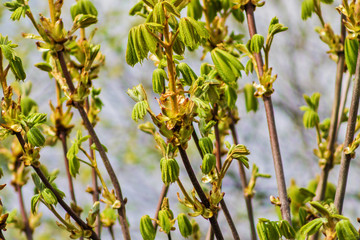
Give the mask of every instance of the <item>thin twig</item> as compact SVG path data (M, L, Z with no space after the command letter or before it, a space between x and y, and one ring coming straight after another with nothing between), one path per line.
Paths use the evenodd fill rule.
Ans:
M21 186L18 184L17 183L15 187L18 195L19 200L20 210L22 218L22 220L24 223L25 227L24 232L26 236L27 240L32 240L33 238L33 232L31 228L30 227L29 220L25 209L25 205L23 199L22 190L22 186Z
M69 188L69 193L70 191L71 198L74 204L76 205L76 201L74 187L72 177L70 173L69 166L69 162L67 156L68 149L67 147L66 136L66 135L63 130L59 135L59 137L62 143L62 146L64 154L64 162L67 176Z
M163 200L166 196L169 188L169 185L164 184L161 191L155 213L154 219L158 219L158 214L161 209L162 204ZM157 222L155 221L153 221L153 225L155 229L156 230L158 226Z
M247 188L248 182L246 177L246 173L243 164L239 161L238 160L239 169L239 173L241 181L240 180L243 189L244 197L247 209L248 217L249 222L251 231L251 238L252 240L256 240L257 238L254 220L254 217L252 203L252 198L245 194L245 189ZM232 121L230 124L230 129L232 136L234 144L239 144L238 141L237 133L236 132L234 118L231 113L230 114Z
M41 180L47 188L51 190L55 196L58 202L69 215L82 229L86 230L90 230L92 234L91 235L91 239L97 240L101 240L100 239L90 226L89 226L72 210L70 206L65 203L59 194L54 188L49 181L40 168L32 165L32 167ZM22 133L16 132L15 134L23 150L24 152L25 150L25 142L21 134Z
M349 115L346 133L345 137L344 148L348 147L352 143L354 136L355 132L354 132L357 119L357 115L359 106L360 90L360 47L359 49L357 59L355 78L353 92L350 109L349 111ZM338 180L338 184L336 192L335 199L334 203L338 210L339 214L342 214L343 203L345 195L347 181L350 164L351 158L351 154L347 154L343 153L341 160L340 171Z
M342 95L341 100L338 119L338 124L337 129L338 127L338 133L340 128L340 127L344 111L347 100L349 90L352 77L352 73L351 75L348 71L347 75L344 88Z
M327 149L330 153L329 159L327 161L322 171L320 179L317 188L316 192L315 201L320 201L324 200L328 178L329 172L333 167L334 153L335 149L335 145L338 129L338 117L340 113L339 111L340 107L340 103L342 83L344 68L344 63L345 59L344 52L339 52L338 55L337 69L336 74L335 91L331 117L330 124ZM343 45L346 33L344 24L343 23L343 14L341 17L341 41Z
M127 220L126 215L125 205L126 203L123 198L119 181L114 170L100 141L92 125L89 120L86 112L83 106L79 103L75 101L74 105L78 110L80 114L84 124L89 134L93 140L100 155L103 161L105 167L109 175L115 191L117 199L120 201L121 205L118 211L120 222L121 227L124 239L129 240L131 239L130 234L129 228ZM75 93L75 88L73 84L71 76L67 68L66 62L62 51L57 52L59 61L65 78L71 93Z
M180 154L186 170L193 185L202 203L206 208L210 208L210 203L200 185L197 179L190 162L187 155L186 151L180 146L179 149ZM209 219L209 220L214 230L216 238L219 240L223 240L224 239L218 223L215 217L214 216Z
M271 96L263 96L263 100L265 108L266 115L268 126L270 138L270 143L272 151L273 159L277 182L278 192L281 203L281 213L283 218L291 224L291 220L290 211L289 201L287 195L286 185L282 162L279 143L277 133L274 115L273 105L272 103ZM257 33L254 15L255 6L250 2L245 6L246 14L250 36L251 37ZM259 75L262 76L263 74L263 61L261 53L256 53L255 57L258 67Z

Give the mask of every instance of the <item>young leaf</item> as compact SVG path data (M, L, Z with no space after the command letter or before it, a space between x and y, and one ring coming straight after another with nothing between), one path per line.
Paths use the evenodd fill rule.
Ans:
M250 49L251 51L257 53L259 53L263 47L264 41L264 37L262 35L256 34L251 38Z
M305 225L301 227L299 231L300 231L301 234L309 236L314 234L319 231L319 230L324 223L325 222L327 222L327 219L325 218L317 218L309 222Z
M356 39L352 39L346 38L345 40L344 47L344 51L346 64L350 74L355 74L357 58L359 46L359 41Z
M156 231L154 227L153 226L151 219L148 215L146 215L142 217L140 221L140 231L142 236L144 240L154 240L156 235Z
M314 1L312 0L305 0L302 2L301 11L301 17L304 21L305 20L310 17L311 17L313 12L315 11L314 6Z
M197 20L201 19L202 15L203 9L201 5L199 0L191 0L189 4L187 6L187 16L194 18L196 20Z
M36 208L40 198L40 196L41 195L38 194L34 195L31 199L31 211L34 215L35 214L37 209Z
M209 34L205 28L198 22L194 19L190 17L185 17L180 19L179 28L179 35L183 43L191 49L195 49L200 43L203 39L205 39L209 38Z
M236 106L235 105L237 99L237 96L236 89L228 85L226 85L225 88L225 98L227 105L230 109L232 109Z
M26 74L23 67L21 58L17 56L16 56L11 60L9 61L11 69L11 70L15 76L16 80L25 80L26 76Z
M34 127L27 132L27 138L29 143L34 146L39 147L43 146L45 142L45 138L44 137L38 128Z
M234 82L242 74L239 72L245 68L243 66L238 59L229 53L224 51L217 48L215 48L215 49L211 51L211 56L217 70L222 79L225 83L230 84Z
M177 68L177 70L181 72L183 78L186 84L187 85L191 86L193 82L195 82L197 78L197 75L195 73L186 63L182 62L183 63L178 64L176 68Z
M161 94L164 92L165 88L165 78L167 78L166 72L162 69L158 69L160 68L156 69L153 72L152 78L153 90L156 93Z
M163 1L162 3L166 9L168 13L170 13L175 16L179 18L180 18L180 14L179 12L173 4L167 1Z
M245 99L246 111L248 112L252 111L256 112L258 108L258 100L254 95L254 94L256 90L252 84L246 84L244 87L244 93Z
M132 113L132 119L137 122L139 119L143 119L146 114L148 106L148 105L147 101L139 101L141 102L137 102L134 107Z
M41 195L46 203L50 205L56 205L57 203L57 199L55 195L49 188L45 188L41 193Z
M341 220L343 221L339 221L336 225L336 230L337 236L339 240L358 240L360 236L359 233L354 227L349 220Z

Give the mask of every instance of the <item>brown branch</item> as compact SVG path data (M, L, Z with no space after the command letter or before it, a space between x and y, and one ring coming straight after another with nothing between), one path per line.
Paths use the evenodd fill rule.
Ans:
M158 214L161 209L162 204L163 200L166 196L169 188L169 185L164 184L161 191L155 213L154 219L158 219ZM158 226L157 222L155 221L153 221L153 225L155 229L156 230Z
M256 230L254 220L253 210L252 203L252 198L245 194L245 189L247 188L248 182L246 177L246 173L243 164L239 161L238 160L239 169L239 173L241 181L240 180L243 190L243 192L247 210L249 223L250 224L251 234L251 238L252 240L256 240L257 238ZM231 113L230 114L232 121L230 124L230 129L232 136L234 144L239 144L237 135L235 127L234 118Z
M56 198L58 202L69 215L82 229L86 230L90 230L92 234L91 235L91 239L97 240L101 240L100 239L90 226L89 226L72 210L70 206L65 203L59 194L53 187L49 181L40 168L32 165L32 167L46 187L52 191ZM24 152L25 150L25 142L21 134L22 133L16 132L15 134L23 150Z
M33 238L33 231L30 227L29 220L25 209L25 205L23 200L22 189L22 185L21 187L18 183L17 185L16 183L15 188L17 192L19 201L21 216L22 216L22 220L24 223L25 227L24 232L28 240L32 240Z
M357 119L357 115L359 106L360 90L360 47L359 49L357 59L355 78L353 92L350 109L349 111L349 115L346 133L345 137L344 148L348 147L353 141L355 132L354 132ZM351 154L347 154L343 153L341 160L340 171L338 180L338 184L336 192L335 199L334 203L338 210L339 214L342 214L343 203L345 196L346 187L351 158Z
M275 121L274 112L271 96L263 96L263 101L264 103L270 138L270 143L272 151L274 166L276 175L278 191L279 196L281 203L281 213L283 218L291 224L290 208L287 194L286 185L283 168L280 150ZM250 1L245 7L246 14L250 36L251 37L257 33L254 14L255 7ZM256 53L255 56L260 76L260 78L263 74L263 61L261 53Z
M92 125L89 120L86 112L83 106L78 102L74 102L74 106L78 109L84 124L88 132L96 146L103 161L105 167L109 175L114 188L115 189L116 197L120 202L121 206L118 211L122 232L124 239L129 240L131 239L130 234L128 223L126 218L126 214L125 205L126 203L123 198L120 185L117 177L114 170L100 141ZM62 70L64 76L71 93L73 94L76 90L72 81L71 76L67 68L66 62L62 51L57 52L58 57Z
M180 146L179 145L179 150L183 163L191 181L202 203L206 208L210 208L210 203L200 185L197 179L192 167L185 150ZM209 219L209 220L213 229L215 233L215 235L218 240L224 240L221 230L217 221L215 217L214 216Z

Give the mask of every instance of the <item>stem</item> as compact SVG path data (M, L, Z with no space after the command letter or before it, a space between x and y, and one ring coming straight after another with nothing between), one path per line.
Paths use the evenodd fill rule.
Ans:
M359 47L357 61L354 86L350 109L344 145L344 149L353 141L356 122L359 104L360 92L360 49ZM342 155L337 189L334 202L340 215L342 213L343 203L344 200L346 187L349 168L351 159L351 155L342 153Z
M98 137L92 125L89 120L86 112L83 106L81 106L79 102L74 102L75 107L77 108L80 114L84 124L88 132L96 146L103 161L105 167L110 177L112 183L115 189L116 197L120 202L121 206L118 210L119 217L123 236L125 240L131 240L128 223L126 217L125 202L123 198L120 185L117 177L114 170ZM71 93L75 93L75 88L73 84L71 76L67 68L63 53L62 51L57 52L59 61L65 78Z
M221 171L222 166L221 159L221 143L219 131L219 125L218 127L219 122L216 118L217 116L217 112L218 108L217 104L215 104L213 113L213 117L216 122L216 123L214 127L215 138L216 156L216 167L220 173Z
M97 178L97 174L95 169L93 167L92 170L92 181L93 191L94 191L92 195L93 199L93 202L99 201L99 188ZM99 219L100 219L100 211L97 215L96 223L94 223L98 226L95 228L95 232L100 236L101 230L101 223ZM94 150L90 148L90 156L92 159L96 159L94 157ZM91 138L89 140L89 146L91 146L93 142Z
M112 240L116 240L115 239L113 228L112 226L109 226L108 230L109 228L109 232L112 238Z
M0 231L0 240L5 240L5 238L1 230Z
M64 131L60 131L62 132L59 134L60 141L61 139L64 155L64 162L67 176L68 180L69 190L71 197L71 198L75 205L76 205L76 201L75 194L72 177L69 170L69 162L67 156L68 149L67 148L66 138L66 134Z
M286 185L285 180L280 150L275 121L274 114L273 106L271 96L263 96L263 101L264 103L267 120L269 131L271 148L272 150L273 159L277 182L278 190L279 197L281 202L281 213L283 218L291 224L291 220L289 202L287 195ZM254 11L255 7L250 1L245 7L246 14L250 36L252 37L256 32L256 26L254 16ZM256 53L255 56L260 76L264 75L263 74L263 61L260 53Z
M180 146L179 147L179 151L186 170L193 185L202 203L206 208L210 208L210 203L200 185L197 179L187 155L185 150ZM224 239L218 223L215 217L214 216L209 219L209 220L214 230L216 238L219 240L223 240Z
M23 219L22 220L24 223L25 227L24 232L28 240L32 240L33 238L33 231L30 227L29 220L25 209L25 205L23 199L22 190L22 186L21 186L17 184L15 186L18 196L20 208L21 215Z
M350 86L352 76L348 71L343 93L342 94L340 106L338 120L338 127L337 125L338 131L339 131L343 114L345 107L347 99L348 93Z
M52 191L56 198L59 203L63 208L76 223L81 227L86 230L90 230L92 234L91 238L95 240L100 240L96 233L72 210L70 206L66 204L58 193L53 187L47 178L39 167L32 165L32 166L34 170L47 188L48 188ZM24 152L25 150L25 142L21 134L22 133L16 132L15 134L23 150Z
M248 217L249 222L251 231L251 238L252 240L256 240L257 236L255 227L253 211L252 202L252 198L245 194L245 190L248 184L247 178L246 177L246 173L243 164L239 161L238 160L239 169L239 173L241 181L240 180L243 189L243 193L247 209ZM230 129L232 136L234 144L238 145L238 141L237 132L236 134L234 119L231 113L232 122L230 124Z
M166 196L169 188L169 185L164 184L161 191L155 213L154 219L158 219L158 214L161 209L162 204L163 200ZM158 226L157 222L155 221L153 221L153 225L155 229L155 232Z
M322 171L320 179L317 188L316 192L315 201L320 201L324 200L328 179L329 171L333 168L334 154L335 148L334 146L336 141L338 129L338 120L340 112L339 111L340 107L340 103L342 83L344 68L344 63L345 59L344 52L340 52L338 55L337 70L336 74L335 91L331 117L328 141L327 150L330 151L330 155ZM346 35L345 28L343 22L343 14L341 20L341 39L344 44L345 33Z
M231 230L233 236L235 240L240 240L240 238L236 229L235 225L233 221L230 213L224 200L223 198L220 202L221 207L222 211L223 209L224 215L228 223Z
M173 239L171 237L171 232L170 232L166 235L168 236L168 240L169 240Z

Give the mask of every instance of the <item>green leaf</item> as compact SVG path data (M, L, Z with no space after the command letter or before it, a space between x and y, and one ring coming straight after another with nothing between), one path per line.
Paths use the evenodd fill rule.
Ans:
M198 22L194 19L190 17L185 17L180 19L179 28L179 35L183 43L191 49L195 49L200 43L203 40L205 40L209 38L209 34L207 30L203 26L203 25Z
M142 1L141 1L137 3L129 10L129 15L132 16L136 15L136 14L142 10L144 6L144 2Z
M139 119L143 119L147 112L148 105L147 101L141 101L137 103L136 103L133 109L132 114L132 119L137 122Z
M170 232L171 228L171 222L169 217L168 212L167 210L160 210L158 214L159 224L163 232L168 233Z
M225 98L227 105L230 109L232 109L236 106L235 105L237 99L237 96L236 89L228 85L226 85L225 88Z
M215 49L211 51L211 56L216 68L216 69L224 82L228 84L234 83L236 79L241 76L241 75L240 71L245 69L238 59L229 53L224 51L217 48L215 48Z
M330 216L330 212L321 204L319 202L313 201L309 203L311 204L310 205L316 209L322 216L326 217Z
M140 221L140 232L144 240L154 240L156 235L156 231L154 227L153 226L151 219L148 215L146 215L142 217Z
M287 239L294 239L296 234L296 232L292 226L286 221L285 220L281 220L280 222L279 220L279 226L280 232L282 235L283 236Z
M339 240L358 240L360 236L359 237L359 233L351 223L349 220L341 220L343 221L339 221L336 225L336 230L337 236Z
M156 23L163 25L165 22L166 17L165 14L162 2L158 2L154 7L153 14L153 21Z
M312 16L312 14L315 10L314 5L314 1L312 0L305 0L302 2L301 11L301 17L304 21L305 20L310 17Z
M300 228L300 230L299 230L301 234L309 236L314 234L319 231L319 230L324 223L328 221L327 220L326 218L317 218L309 222Z
M27 132L27 136L28 142L32 145L36 147L40 147L44 145L45 143L45 139L44 137L38 128L34 127Z
M50 64L43 62L42 63L38 63L34 65L36 67L43 71L47 72L51 72L52 70L52 66Z
M173 4L167 1L163 1L162 3L166 9L168 13L170 13L175 16L179 18L180 18L180 14L176 8Z
M197 20L201 19L202 15L203 9L201 5L199 0L191 0L189 4L187 6L187 16L194 18L196 20Z
M50 205L56 205L57 203L57 199L55 195L49 188L45 188L41 193L41 195L46 203Z
M134 27L130 29L128 37L128 41L126 51L126 60L127 64L128 64L133 67L134 65L140 61L141 60L137 57L137 53L136 53L134 40L136 40L134 36L135 34L136 28Z
M264 41L264 37L262 35L256 34L251 38L250 49L251 51L257 53L259 53L263 47Z
M178 224L179 229L182 236L186 238L191 235L193 231L193 227L192 227L191 223L187 217L184 213L182 213L177 216Z
M71 147L70 148L67 153L67 157L69 162L69 171L71 175L74 179L79 172L80 164L78 157L77 159L77 155L79 151L79 146L77 143L73 143Z
M25 119L27 125L31 128L34 126L39 125L46 122L47 118L47 114L41 113L30 113Z
M345 39L344 48L345 58L346 64L350 74L355 74L356 68L357 58L359 46L359 41L356 39L351 39L347 38Z
M167 78L166 72L162 69L158 69L160 68L153 70L152 79L153 90L155 93L162 94L165 90L165 78Z
M251 84L246 84L244 87L244 93L245 99L246 111L248 112L252 111L256 112L258 108L258 100L254 95L255 91L256 91L255 87Z
M24 80L26 78L26 74L23 67L21 58L17 56L15 56L14 59L10 60L9 61L11 69L11 70L15 76L16 80Z
M86 15L92 15L95 17L99 16L96 8L90 0L79 0L74 4L72 5L70 9L71 15L73 20L75 20L76 16L81 14Z
M183 63L178 64L176 68L177 70L181 72L183 78L186 85L191 86L193 82L195 82L197 78L197 75L195 73L186 63L182 62Z
M316 127L314 126L320 122L320 121L318 113L312 110L308 110L307 112L306 110L303 116L303 123L305 128L311 128Z
M41 195L38 194L34 195L31 199L31 211L34 215L35 214L37 209L36 208L40 198L40 196Z
M98 151L98 150L95 143L94 142L91 146L91 149ZM101 144L105 152L108 152L108 150L105 145Z
M41 182L40 178L39 177L36 173L32 173L31 176L36 188L37 188L38 191L42 191L44 187L44 186Z
M327 4L331 4L335 1L333 0L319 0L323 3Z

